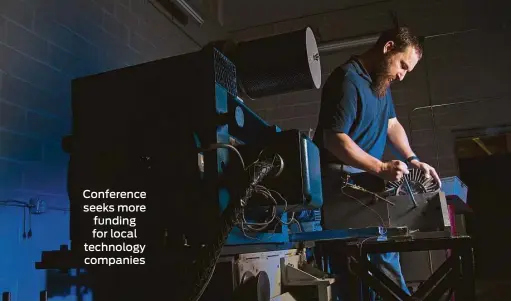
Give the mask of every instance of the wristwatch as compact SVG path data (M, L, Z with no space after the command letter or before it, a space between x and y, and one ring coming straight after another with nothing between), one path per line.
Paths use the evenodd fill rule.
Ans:
M415 155L408 157L406 160L406 161L408 164L412 162L414 160L420 161L420 159L416 156Z

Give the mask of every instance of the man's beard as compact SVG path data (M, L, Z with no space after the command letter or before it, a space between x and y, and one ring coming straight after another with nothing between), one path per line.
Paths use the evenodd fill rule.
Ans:
M377 65L374 71L371 75L372 81L371 87L374 93L379 97L384 97L394 77L390 75L391 55L393 54L387 53L382 58L379 65Z

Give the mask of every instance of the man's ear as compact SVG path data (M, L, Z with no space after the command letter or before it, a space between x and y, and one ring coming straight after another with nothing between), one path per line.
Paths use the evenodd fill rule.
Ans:
M396 44L392 41L388 41L384 46L383 53L386 54L394 49L395 45Z

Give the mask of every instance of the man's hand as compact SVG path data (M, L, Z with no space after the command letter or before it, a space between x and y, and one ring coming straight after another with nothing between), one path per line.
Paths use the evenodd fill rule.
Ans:
M377 175L384 179L390 181L400 181L404 174L408 174L409 172L407 165L403 162L398 160L394 160L387 162L383 162L380 169Z
M423 162L421 162L417 160L411 160L410 165L414 167L423 171L426 178L428 179L432 177L433 177L436 182L438 183L438 184L440 188L442 184L440 178L437 173L435 169L431 166Z

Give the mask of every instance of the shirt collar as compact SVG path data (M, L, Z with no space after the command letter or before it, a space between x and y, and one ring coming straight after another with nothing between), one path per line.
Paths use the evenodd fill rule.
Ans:
M359 56L352 56L350 59L351 63L354 68L356 73L367 80L371 83L372 83L372 80L369 74L360 61L360 60Z

